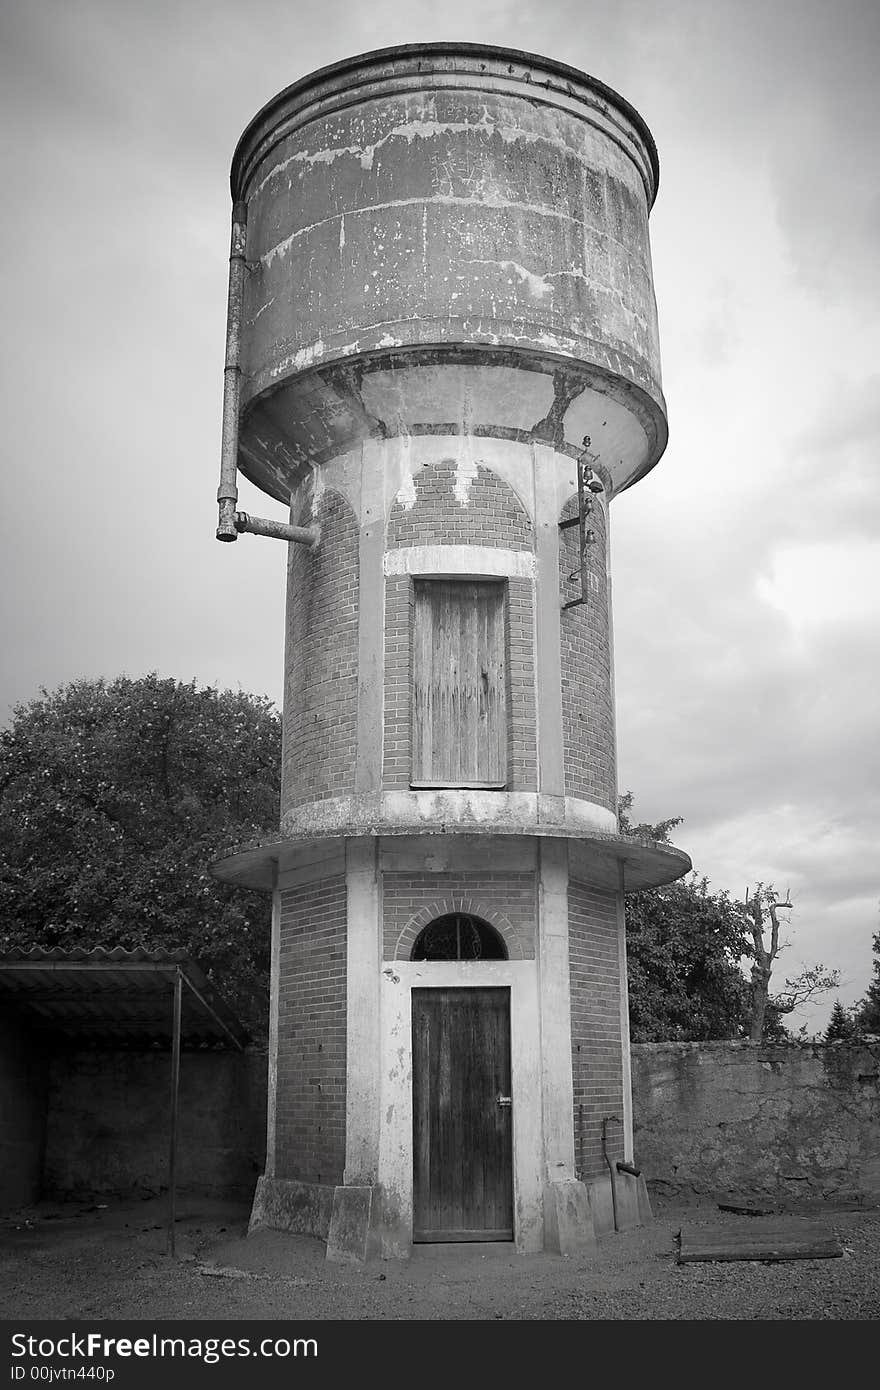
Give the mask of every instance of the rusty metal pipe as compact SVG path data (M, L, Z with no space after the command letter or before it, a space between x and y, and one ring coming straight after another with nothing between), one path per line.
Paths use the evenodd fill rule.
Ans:
M637 1178L641 1175L641 1170L633 1164L623 1161L617 1161L615 1166L618 1172L629 1174Z
M236 511L232 520L237 532L243 532L275 538L290 542L302 543L314 549L319 543L321 536L320 526L316 523L303 527L269 519L253 517L246 513Z
M601 1125L602 1150L604 1159L609 1171L611 1182L611 1187L613 1222L615 1232L619 1231L615 1169L608 1155L607 1148L607 1126L610 1122L621 1124L620 1118L615 1115L603 1118Z
M230 254L223 406L220 481L218 489L219 519L216 534L218 540L228 542L237 540L238 532L235 522L235 508L238 496L237 483L237 466L241 380L240 361L243 295L246 272L247 203L240 199L233 204Z

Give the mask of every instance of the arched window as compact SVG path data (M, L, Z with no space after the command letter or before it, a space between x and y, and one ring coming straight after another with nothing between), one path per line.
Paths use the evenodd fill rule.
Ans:
M504 942L498 933L483 919L463 913L450 913L435 919L422 930L415 942L412 950L411 959L416 961L423 960L507 960L508 954Z

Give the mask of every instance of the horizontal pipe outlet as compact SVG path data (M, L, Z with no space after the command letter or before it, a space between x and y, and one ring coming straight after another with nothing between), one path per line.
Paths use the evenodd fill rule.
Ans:
M244 512L236 511L234 515L234 525L237 533L248 533L280 539L285 541L304 544L314 549L319 544L321 533L318 523L303 527L269 519L253 517Z

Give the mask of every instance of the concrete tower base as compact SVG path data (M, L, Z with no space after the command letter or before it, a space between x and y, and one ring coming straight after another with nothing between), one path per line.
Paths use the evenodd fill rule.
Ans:
M254 1199L250 1229L271 1228L321 1237L333 1262L359 1264L371 1257L408 1258L414 1242L414 991L498 990L509 1003L511 1127L510 1147L511 1229L507 1237L519 1252L553 1251L565 1254L592 1248L599 1234L640 1224L651 1216L644 1180L613 1167L633 1158L627 1034L622 894L613 886L621 837L599 836L589 852L582 841L545 835L373 836L250 851L251 864L270 853L276 856L268 1160ZM426 924L456 911L490 924L508 958L493 960L413 960L412 949ZM603 1119L611 1122L603 1146Z

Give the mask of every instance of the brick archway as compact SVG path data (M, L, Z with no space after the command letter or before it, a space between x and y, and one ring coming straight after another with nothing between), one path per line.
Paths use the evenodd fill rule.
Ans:
M410 960L413 947L421 931L437 918L456 913L467 913L488 923L503 940L509 960L523 960L525 956L517 930L506 916L480 900L468 896L450 895L436 900L420 910L409 920L398 938L394 953L394 960Z

